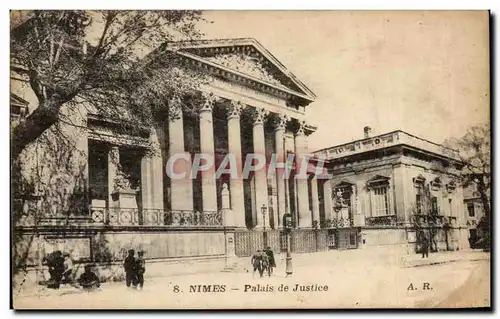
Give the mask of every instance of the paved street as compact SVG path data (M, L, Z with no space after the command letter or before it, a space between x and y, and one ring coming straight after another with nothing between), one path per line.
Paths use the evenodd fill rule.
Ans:
M278 266L273 277L252 278L252 274L241 267L234 271L155 278L146 278L144 291L128 290L123 283L105 283L100 291L88 293L65 287L59 291L45 290L35 295L15 297L15 308L112 308L125 309L158 308L294 308L419 307L446 307L489 306L489 255L484 253L452 253L432 254L427 261L428 265L424 265L417 255L412 255L404 264L388 255L376 254L371 258L366 258L367 253L357 252L339 252L315 255L308 261L303 257L297 256L292 277L284 278L284 260L277 258ZM306 291L293 291L297 285ZM280 291L280 287L288 286L289 291Z

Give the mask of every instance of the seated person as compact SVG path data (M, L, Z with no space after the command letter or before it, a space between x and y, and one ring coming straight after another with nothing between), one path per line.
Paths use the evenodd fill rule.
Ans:
M94 289L100 287L99 279L96 274L92 271L92 267L91 265L87 265L86 264L84 273L81 274L78 280L78 282L82 288L89 289Z
M71 257L70 254L65 252L63 255L64 259L64 271L62 281L65 283L70 283L73 281L73 277L74 265Z

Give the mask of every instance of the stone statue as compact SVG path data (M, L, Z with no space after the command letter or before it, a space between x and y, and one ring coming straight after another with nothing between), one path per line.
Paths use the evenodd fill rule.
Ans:
M341 207L346 205L345 201L343 197L343 193L341 189L337 189L336 193L334 195L334 202L336 207Z
M118 171L116 178L114 180L114 184L115 182L114 188L115 192L126 190L131 190L130 176L127 174L121 171Z

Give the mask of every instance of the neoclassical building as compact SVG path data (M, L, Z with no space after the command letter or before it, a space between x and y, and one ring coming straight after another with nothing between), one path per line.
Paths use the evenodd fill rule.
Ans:
M231 179L227 173L216 179L213 173L229 152L237 159L237 169L240 173L248 153L264 154L268 163L274 153L281 162L286 154L308 154L307 138L317 128L304 122L307 109L316 96L264 47L254 39L206 40L172 43L162 49L179 56L190 67L201 69L210 79L200 87L201 101L196 112L183 112L184 96L175 96L165 103L177 115L156 120L157 124L140 132L130 133L112 119L94 113L83 107L63 108L65 119L83 115L69 125L67 120L58 122L21 153L22 177L31 186L14 195L15 233L23 239L29 252L28 264L38 266L42 255L57 249L70 252L76 260L98 262L118 262L128 248L146 250L146 257L157 260L176 258L219 258L229 255L248 256L263 245L270 245L276 250L283 249L282 218L286 211L292 214L296 228L292 240L293 252L326 250L326 231L319 231L320 215L332 214L330 183L315 179L309 168L310 178L294 179L295 172L301 164L298 159L293 163L291 178L285 181L282 177L283 170L278 168L273 178L268 178L266 168L253 172L248 179ZM174 169L188 172L197 153L210 154L215 159L213 168L198 174L196 178L170 179L165 170L170 157L181 154L185 160L176 162ZM26 108L28 112L17 112L16 121L32 112L33 98L25 79L17 75L12 75L11 111ZM74 150L68 151L62 146L57 134L65 133ZM311 159L312 168L318 159Z
M329 244L336 248L361 248L379 246L399 246L413 252L420 249L421 237L425 236L431 240L433 250L455 250L468 248L466 219L463 202L464 196L460 181L460 172L463 167L457 152L453 150L402 131L396 131L373 136L370 128L366 126L363 138L342 145L338 145L315 152L327 158L328 171L334 175L331 181L333 208L333 215L321 216L321 224L330 229Z

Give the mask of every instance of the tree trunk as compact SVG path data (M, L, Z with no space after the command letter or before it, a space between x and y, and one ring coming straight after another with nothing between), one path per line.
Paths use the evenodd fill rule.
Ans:
M37 139L43 132L57 122L59 111L62 105L62 103L58 100L53 98L48 100L32 112L25 120L20 122L13 130L11 137L11 158L17 158L26 146Z

